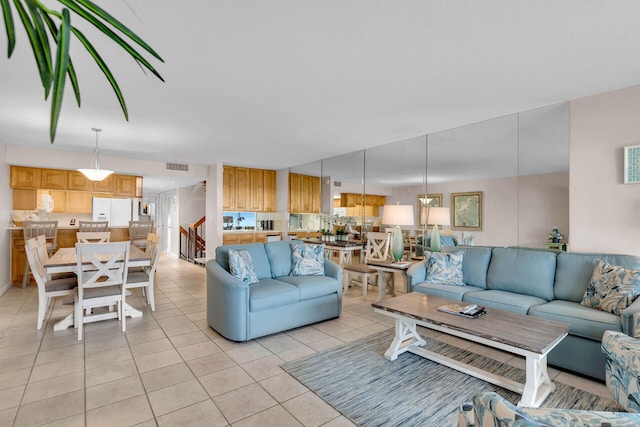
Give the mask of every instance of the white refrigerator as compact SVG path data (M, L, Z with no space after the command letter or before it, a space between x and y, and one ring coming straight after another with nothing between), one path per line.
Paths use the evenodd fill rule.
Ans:
M93 197L92 216L92 220L97 221L101 221L108 220L110 226L129 226L129 221L133 219L133 206L132 199L116 198L107 198Z

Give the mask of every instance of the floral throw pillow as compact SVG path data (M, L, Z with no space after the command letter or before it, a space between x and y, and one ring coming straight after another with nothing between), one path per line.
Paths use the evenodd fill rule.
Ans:
M627 269L621 266L613 265L599 259L593 271L591 279L581 302L582 305L618 315L640 295L640 270Z
M231 274L245 283L250 284L258 282L258 279L255 273L251 256L247 250L229 250L229 265Z
M462 252L449 253L431 252L425 262L427 266L427 272L425 282L435 284L446 284L451 285L464 286L462 268L463 256Z
M324 244L315 244L291 243L292 253L292 269L290 274L291 276L324 275Z

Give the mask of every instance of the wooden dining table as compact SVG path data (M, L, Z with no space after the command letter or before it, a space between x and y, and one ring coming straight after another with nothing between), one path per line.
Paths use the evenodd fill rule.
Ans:
M74 247L59 249L49 260L44 266L47 274L58 273L72 272L77 274L77 255ZM129 263L128 267L142 267L149 266L151 262L150 256L135 245L130 245ZM54 324L54 330L63 330L74 325L73 312ZM126 316L134 318L142 317L143 313L124 302L123 309ZM107 254L104 254L107 260L111 257ZM85 265L90 266L91 264L88 260Z

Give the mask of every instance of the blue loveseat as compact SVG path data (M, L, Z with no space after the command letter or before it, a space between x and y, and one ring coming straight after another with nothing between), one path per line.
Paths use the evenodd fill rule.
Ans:
M548 363L601 380L605 379L605 360L600 348L603 334L607 330L620 331L632 336L640 336L640 297L619 315L584 306L580 304L598 260L632 269L640 269L640 258L626 255L572 253L532 249L468 246L443 247L443 252L463 252L462 270L464 286L433 283L426 283L426 264L422 262L413 265L407 272L409 290L475 304L569 323L571 327L569 334L548 356Z
M431 235L425 236L418 236L415 252L415 256L424 256L426 251L430 251L431 239ZM451 235L440 235L440 242L442 247L447 246L458 246L458 237Z
M206 262L207 288L207 320L209 325L224 337L236 341L244 341L340 316L342 299L342 269L335 263L329 260L324 261L324 276L290 276L292 261L292 252L289 240L262 244L226 245L216 248L216 259ZM255 273L259 281L250 285L234 277L229 271L229 253L230 249L237 250L246 249L251 256Z

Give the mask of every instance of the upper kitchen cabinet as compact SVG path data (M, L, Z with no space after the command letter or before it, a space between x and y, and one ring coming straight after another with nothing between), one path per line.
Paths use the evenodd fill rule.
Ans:
M289 173L289 213L320 213L321 207L321 185L320 177L293 173Z
M115 196L122 197L142 197L142 179L141 177L126 175L115 175Z
M224 166L223 171L223 211L232 211L271 212L276 211L276 171L250 168L228 166Z
M78 191L67 191L66 198L66 212L73 213L92 213L92 193L88 192Z
M81 173L77 171L70 171L66 171L67 177L67 189L71 190L80 191L91 191L91 183L86 176Z
M41 169L37 168L15 166L11 166L10 170L10 174L11 188L27 188L36 189L40 188L41 180Z
M49 169L41 169L41 183L40 188L46 189L50 189L65 190L67 187L67 175L65 170Z
M266 212L276 212L276 170L264 170L264 203L263 210Z
M115 179L115 175L113 174L108 176L104 180L100 181L96 181L92 182L92 188L93 192L100 193L105 193L110 195L114 193Z
M229 166L223 166L223 211L234 211L236 206L235 199L235 167Z
M37 189L31 189L17 188L12 190L13 196L13 210L35 210L37 206Z

